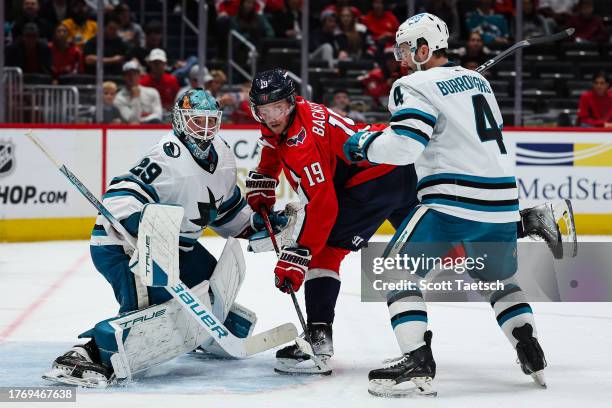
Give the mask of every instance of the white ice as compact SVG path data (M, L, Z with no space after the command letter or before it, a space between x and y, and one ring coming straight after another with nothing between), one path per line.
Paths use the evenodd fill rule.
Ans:
M403 406L438 407L608 407L612 398L612 309L609 303L533 303L540 339L549 363L546 373L549 389L538 389L515 362L516 355L496 324L491 308L487 303L429 304L430 326L434 333L433 348L439 370L435 382L439 397L407 400L378 399L367 394L367 372L381 366L382 359L399 355L385 304L360 303L359 255L352 253L344 263L341 272L343 281L334 324L335 356L332 361L334 372L330 377L288 377L273 373L274 355L271 351L246 360L211 360L188 355L151 370L127 386L102 390L78 390L77 407L213 407L383 407ZM116 314L117 306L109 284L97 273L90 260L88 241L0 244L0 386L28 386L51 385L39 377L55 358L77 342L76 336L97 322ZM246 252L247 276L238 300L258 313L259 320L256 332L287 321L299 325L289 297L273 287L274 254L251 254ZM224 240L206 237L200 240L215 256L220 254Z

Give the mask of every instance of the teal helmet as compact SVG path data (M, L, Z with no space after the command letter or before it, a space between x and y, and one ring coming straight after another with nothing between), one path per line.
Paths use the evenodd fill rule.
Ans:
M187 91L179 97L175 105L173 113L173 129L176 136L180 138L195 157L202 159L206 158L209 146L220 129L222 113L216 100L209 92L201 88L194 88Z

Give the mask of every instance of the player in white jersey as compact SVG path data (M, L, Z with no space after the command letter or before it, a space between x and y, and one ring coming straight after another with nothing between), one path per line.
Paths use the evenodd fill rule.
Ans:
M156 143L129 172L114 178L103 197L103 204L132 236L137 237L141 214L145 205L152 203L179 205L184 209L179 238L179 258L180 280L206 298L201 301L209 304L208 285L217 264L216 260L198 240L207 225L223 237L250 237L254 232L265 229L262 218L249 208L237 184L235 159L229 145L218 136L222 114L215 99L204 89L191 89L177 100L173 114L173 130ZM89 385L106 382L113 376L111 358L118 348L115 333L109 322L151 306L170 301L171 295L162 287L148 287L132 272L130 259L134 251L126 239L117 232L106 218L99 214L91 236L91 257L96 268L112 286L119 308L120 316L102 321L78 337L92 339L83 345L78 345L54 361L52 371L45 378L70 384ZM245 337L251 330L253 321L234 315L231 308L224 325L238 337ZM287 223L285 217L272 213L271 221L277 226ZM149 320L151 316L143 315L140 320ZM169 313L165 309L159 313Z
M392 88L389 100L390 126L382 132L358 132L345 143L345 153L350 160L403 165L414 163L418 178L417 190L420 203L408 216L386 249L386 256L424 253L428 256L443 256L460 242L467 257L475 257L477 243L492 243L488 249L497 261L486 265L484 269L470 274L473 279L486 282L500 280L505 288L484 293L492 305L499 325L517 353L524 373L531 374L538 383L545 385L542 372L547 363L538 341L532 311L522 291L513 279L516 269L516 221L520 220L517 187L502 136L502 117L488 81L480 74L449 63L445 53L449 34L447 25L435 15L424 13L413 16L401 25L396 34L396 58L416 71L396 81ZM381 396L402 396L417 393L435 395L431 385L436 368L431 349L431 331L427 331L427 313L421 290L389 292L387 299L393 329L403 355L390 366L369 372L369 393ZM416 271L417 276L425 277L429 271L423 268Z

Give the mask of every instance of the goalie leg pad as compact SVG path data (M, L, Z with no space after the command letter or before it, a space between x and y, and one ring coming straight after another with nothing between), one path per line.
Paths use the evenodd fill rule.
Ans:
M229 237L210 279L210 287L213 294L213 304L212 308L213 314L223 320L227 318L230 310L236 298L244 278L246 268L241 246L237 240Z

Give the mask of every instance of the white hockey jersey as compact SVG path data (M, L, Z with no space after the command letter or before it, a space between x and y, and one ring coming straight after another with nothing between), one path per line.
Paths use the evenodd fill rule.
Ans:
M502 117L489 83L483 76L473 71L447 64L443 66L417 72L397 80L392 88L389 100L389 109L391 113L390 126L369 145L366 155L371 162L403 165L414 163L418 177L418 197L421 203L442 212L458 217L481 222L502 223L519 221L518 192L511 161L508 157L502 136Z
M178 205L184 208L184 213L179 240L181 250L190 251L205 227L209 226L218 233L225 237L238 235L250 225L250 217L252 213L236 183L237 179L235 159L229 145L218 136L213 141L207 161L196 161L186 148L171 131L148 151L140 162L123 175L113 178L103 198L103 204L126 228L131 235L136 236L142 209L146 203L158 203ZM103 216L99 215L90 240L92 245L123 245L126 252L130 252L131 248Z

